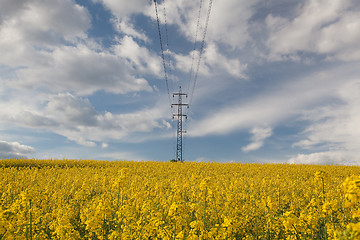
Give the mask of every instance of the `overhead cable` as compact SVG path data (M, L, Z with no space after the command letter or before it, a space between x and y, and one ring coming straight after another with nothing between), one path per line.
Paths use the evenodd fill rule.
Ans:
M164 13L165 30L166 40L166 48L167 48L166 50L168 58L168 64L170 76L171 74L171 68L170 53L168 33L167 22L166 7L165 0L163 0L162 5L163 3Z
M155 9L157 21L159 37L161 50L162 62L163 62L164 74L168 96L170 107L172 103L172 101L171 100L169 87L168 78L166 67L165 59L164 55L164 51L162 39L160 25L159 15L158 12L157 2L158 1L154 0Z
M195 35L194 41L194 45L192 53L192 60L190 72L188 87L188 91L187 92L191 91L190 90L191 83L192 79L193 69L194 62L196 49L197 37L199 29L201 13L203 0L200 0L199 12L198 13L197 23Z
M198 59L196 71L194 79L193 86L191 90L189 102L189 105L191 105L193 97L195 86L196 88L196 82L198 77L198 73L202 56L204 51L205 41L205 39L207 31L212 5L213 0L210 0L209 3L208 9L205 26L202 38L202 40L199 55L199 59Z

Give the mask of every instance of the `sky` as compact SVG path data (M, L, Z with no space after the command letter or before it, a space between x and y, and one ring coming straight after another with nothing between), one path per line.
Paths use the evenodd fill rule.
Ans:
M240 162L245 163L287 163L360 165L360 2L356 0L251 0L213 0L207 28L206 21L210 4L209 0L159 0L157 5L168 81L166 86L154 1L148 0L0 0L0 158L75 159L166 161L175 158L176 142L176 119L171 118L176 109L169 107L178 100L171 95L180 88L189 96L182 101L191 105L184 110L188 117L184 124L184 161ZM196 80L195 75L204 32L205 42Z

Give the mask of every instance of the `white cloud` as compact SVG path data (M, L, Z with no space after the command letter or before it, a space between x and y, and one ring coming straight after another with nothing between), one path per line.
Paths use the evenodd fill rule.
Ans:
M1 3L0 14L1 12L0 19L0 24L2 20L6 19L5 14L9 16L12 16L16 14L24 8L27 3L26 1L20 0L2 0Z
M102 142L108 140L135 141L142 141L136 137L137 133L147 134L157 129L168 129L169 123L164 120L168 115L162 102L150 109L146 108L131 113L121 114L114 114L110 112L100 113L94 109L88 99L78 97L69 93L49 96L47 100L43 102L39 102L33 106L19 103L15 107L1 108L0 113L2 122L24 127L45 130L64 136L68 139L76 142L81 145L93 147L97 145L97 142ZM6 102L0 105L6 105Z
M212 162L210 160L204 157L198 157L192 162Z
M71 125L75 126L79 125L84 126L93 126L97 124L97 119L96 117L97 113L95 109L91 106L90 102L86 99L77 98L69 93L65 94L62 94L51 96L44 110L45 116L51 116L52 119L58 123L62 123L64 125Z
M113 24L118 32L126 34L128 36L134 37L134 38L142 40L145 42L150 42L149 38L144 34L146 33L141 32L138 30L136 30L135 26L130 22L129 18L125 18L121 19L117 18L113 18L112 21Z
M297 156L290 158L287 162L287 163L294 164L308 164L329 165L360 165L360 160L358 152L357 154L350 153L346 151L327 151L325 152L318 152L310 154L298 154Z
M26 158L26 155L34 153L34 148L30 146L19 144L21 143L15 142L9 142L1 140L0 141L0 158Z
M333 53L333 58L334 58L346 61L359 60L360 58L360 48L359 50L360 33L358 30L360 27L360 12L347 12L341 19L335 23L325 27L321 31L320 36L316 46L317 50L321 53Z
M294 4L287 1L277 1L269 4L274 7L285 5L291 5L292 10L287 9L289 13L280 15L279 11L266 8L257 8L268 4L260 1L231 0L227 1L214 1L212 8L206 41L220 46L226 46L233 50L241 50L242 59L254 58L251 53L261 57L266 56L265 52L260 50L263 39L270 52L270 60L288 60L297 61L302 58L297 53L303 51L326 55L330 59L338 59L348 61L360 59L360 54L358 47L360 36L358 29L360 22L359 11L356 2L351 0L335 0L330 3L326 0L308 0ZM188 41L193 42L196 30L199 6L199 2L188 0L184 1L171 1L161 2L158 6L160 21L164 24L164 5L166 5L166 12L167 22L169 26L177 25L181 33ZM139 39L148 39L144 34L129 23L129 16L136 14L144 14L155 21L155 9L152 1L139 0L128 3L122 1L102 0L101 2L111 10L118 20L113 23L124 33ZM197 38L199 47L205 22L209 0L203 1L200 23L200 27ZM229 71L236 69L234 63L228 66ZM265 14L265 28L259 26L264 24L261 14Z
M288 83L283 83L274 87L275 91L260 92L251 99L242 99L238 102L227 103L228 107L225 107L216 112L212 112L196 123L189 126L189 135L194 136L202 136L218 134L226 134L233 131L252 128L264 124L273 126L282 122L295 116L305 109L313 108L319 104L336 97L336 90L357 76L358 71L354 71L353 66L340 67L312 74L308 76L301 78L288 79Z
M184 1L164 1L158 4L158 14L161 25L165 23L164 4L166 9L166 18L167 24L172 25L178 25L182 34L187 37L194 42L193 35L195 35L196 23L197 14L198 14L199 3L195 1L186 0ZM155 21L157 20L156 17L154 3L150 4L152 5L147 5L147 9L145 7L143 13Z
M360 143L360 132L359 128L360 116L359 108L360 102L360 78L356 75L350 74L345 70L342 77L338 77L341 81L337 88L332 91L333 101L322 106L306 110L300 113L301 119L307 122L305 130L300 134L301 138L298 142L294 143L292 147L314 151L310 154L299 154L287 161L291 163L334 164L341 164L360 165L359 152L358 147Z
M356 6L355 1L347 0L334 0L330 2L326 0L308 0L303 4L299 2L300 7L296 16L292 19L285 18L277 16L269 15L265 21L270 32L267 44L271 52L271 57L275 59L285 56L295 54L299 51L304 51L327 55L332 58L348 61L349 60L360 60L360 53L358 47L358 43L360 40L360 35L357 30L360 25L360 12L353 11L351 7Z
M103 149L108 147L108 143L103 142L101 145L101 146Z
M114 150L107 148L106 149L97 147L91 148L84 146L64 146L60 145L50 149L47 149L43 152L39 152L35 156L36 159L50 159L48 158L57 159L86 159L101 160L114 161L112 160L121 161L143 161L158 160L156 159L150 159L140 155L138 151L134 151L134 152L126 150L122 150L118 149Z
M220 53L218 48L215 44L209 43L211 44L208 44L205 50L203 59L204 63L209 65L211 70L212 69L213 69L213 73L217 72L220 69L222 69L230 75L234 77L246 79L247 77L244 72L247 68L247 64L242 64L238 58L235 58L231 59Z
M119 18L127 17L133 14L139 13L143 12L146 7L146 6L150 5L148 0L134 0L130 1L124 0L91 0L94 2L100 2L104 4L107 8L111 10L113 14Z
M112 160L131 161L155 161L158 159L150 159L146 157L140 155L136 153L124 151L118 151L114 152L110 151L109 152L101 153L96 153L92 155L92 158L102 160L106 159L108 160Z
M214 42L223 43L234 48L242 48L250 38L248 30L248 22L254 12L253 6L259 1L233 0L229 0L227 1L213 1L206 39L207 41ZM178 25L183 35L186 36L189 41L193 42L195 37L199 7L199 1L185 0L187 1L166 1L166 14L168 23ZM200 27L197 39L200 43L205 25L206 16L208 11L209 1L205 0L202 5L202 10L200 20ZM150 6L145 13L145 14L154 19L155 19L154 6ZM163 24L164 23L163 10L163 3L158 5L160 19Z
M222 54L215 43L209 43L204 50L204 51L199 68L199 75L210 76L227 74L233 77L237 78L246 79L248 78L245 72L247 69L247 64L242 64L238 58L229 58ZM190 72L191 68L193 53L195 57L195 61L193 63L193 73L195 74L199 52L200 51L194 51L196 52L191 52L187 55L175 54L170 54L174 56L176 68L184 72Z
M247 78L244 72L247 68L247 65L241 62L236 58L229 58L227 54L223 54L218 47L218 43L221 43L232 48L237 48L244 47L245 43L250 39L248 32L247 22L250 18L254 11L252 8L257 1L236 1L235 0L218 3L214 2L211 14L208 32L206 39L207 44L203 55L199 73L205 75L223 72L237 78ZM131 60L131 63L135 64L138 70L142 71L147 70L151 70L152 74L161 74L161 64L160 59L156 59L147 49L138 45L133 39L140 39L146 41L149 39L143 32L130 22L130 16L137 14L144 14L152 19L155 24L156 18L154 4L152 1L133 1L130 3L122 1L100 0L96 2L102 2L113 13L114 17L113 23L116 29L126 35L121 41L121 45L113 47L115 52ZM178 26L181 34L187 38L189 42L193 42L196 30L197 20L199 8L199 2L187 0L185 1L164 1L158 4L159 17L161 24L165 24L164 9L166 7L166 15L168 28ZM168 53L175 59L176 65L176 70L185 71L190 71L192 53L189 48L189 54L179 53ZM205 24L209 1L203 1L200 23L200 27L197 38L197 46L199 49ZM169 35L170 47L174 40ZM195 56L199 53L195 51ZM165 33L162 27L163 35Z
M161 58L148 50L147 48L139 46L133 39L131 36L126 36L120 40L118 44L113 46L113 51L119 56L128 60L131 67L132 64L139 72L146 73L155 75L160 76L162 68Z
M34 63L28 67L16 70L18 80L13 80L8 83L10 87L15 88L35 89L39 85L47 91L52 92L60 92L73 91L81 95L89 95L100 90L104 90L108 92L124 94L124 93L142 91L153 91L146 80L142 78L133 76L134 69L124 58L105 51L100 52L83 45L77 45L76 47L72 46L64 46L56 48L52 53L41 53L42 62L37 62L33 59Z
M307 149L310 149L317 146L322 146L323 148L334 149L340 149L350 153L358 151L358 147L360 143L360 129L359 131L360 113L358 107L360 103L360 78L356 78L351 81L349 81L340 86L338 90L334 92L339 101L335 104L329 104L328 106L316 108L311 111L305 111L303 114L303 119L310 122L302 134L303 139L294 144L294 147L299 147Z
M90 147L95 147L96 145L96 143L92 141L85 140L82 136L77 136L76 138L70 137L69 138L69 139L74 141L83 146Z
M199 74L209 74L210 69L213 69L212 73L218 73L218 70L225 71L232 76L240 78L246 78L244 72L248 65L242 63L237 59L228 57L220 52L216 44L220 42L232 47L243 47L245 43L249 38L247 31L247 20L250 18L253 11L251 8L256 2L243 1L240 5L238 1L227 1L220 4L215 1L211 15L211 20L206 41L212 43L207 45L203 56ZM161 64L145 47L141 47L130 37L147 41L148 37L129 21L131 15L141 13L151 18L156 22L154 3L149 1L132 1L131 3L120 1L109 1L103 0L97 2L102 2L105 6L111 10L115 17L113 23L118 31L127 35L120 41L122 44L114 47L114 51L123 56L128 58L137 66L140 71L147 70L151 70L153 74L161 74ZM199 6L199 2L187 0L187 1L165 1L158 4L160 22L164 25L164 5L166 5L166 14L168 27L175 25L179 27L180 33L186 37L190 42L194 41ZM186 71L190 70L192 51L189 54L169 53L175 58L177 70ZM209 1L203 1L200 26L197 39L199 48L205 22L207 11ZM170 37L170 45L175 41ZM144 63L149 64L146 67Z
M14 10L17 14L3 12L4 19L0 24L0 64L11 68L16 78L5 81L6 87L19 88L36 91L40 89L52 93L71 91L81 95L90 95L97 91L102 90L109 92L122 94L130 92L145 91L153 91L144 77L138 76L138 66L142 69L143 74L159 74L160 70L159 57L151 53L146 49L139 46L133 41L121 41L128 45L117 44L115 48L129 49L122 52L124 56L106 50L88 38L86 32L90 26L90 16L87 10L71 1L47 1L42 5L42 1L32 0L23 5L19 5L20 9ZM129 55L139 55L139 50L146 54L146 62L128 63ZM6 2L7 8L12 9L10 3Z
M206 41L205 50L200 68L196 98L200 99L196 115L197 121L190 124L189 136L204 136L212 134L224 134L239 130L253 130L252 142L243 148L244 152L260 148L267 134L256 130L256 126L275 126L301 115L309 125L302 134L302 138L292 146L309 149L323 147L320 152L354 152L360 141L357 124L360 119L357 108L359 104L357 87L359 72L356 64L312 74L302 78L289 77L288 82L268 87L268 83L257 84L258 78L251 79L253 59L269 54L272 59L299 61L302 51L325 55L330 60L353 61L359 60L360 25L359 4L351 0L306 0L299 3L292 1L276 1L295 6L296 11L285 14L269 13L258 6L264 4L260 1L229 0L225 1L214 1ZM113 45L106 49L88 37L87 31L92 31L91 18L87 9L70 0L44 1L40 0L18 1L2 0L0 12L0 65L6 72L0 76L0 121L6 124L10 122L17 126L39 129L59 134L84 146L106 146L109 140L138 141L171 136L167 134L158 134L157 130L169 129L165 103L159 101L154 107L148 108L134 104L137 108L127 113L99 112L86 97L100 91L117 94L151 92L159 86L150 86L151 78L163 76L160 54L148 48L153 45L147 34L150 29L141 29L139 22L145 19L152 20L152 30L156 29L154 1L140 0L129 1L101 0L92 0L104 4L112 13L112 23L120 35L112 40ZM199 1L166 1L168 29L179 31L175 35L184 45L177 46L180 52L169 52L175 70L171 79L179 72L183 74L190 70L191 54L185 51L185 44L192 46L198 14ZM201 16L201 27L197 37L200 41L209 0L204 0ZM211 98L215 101L211 111L201 103ZM242 84L246 90L255 92L243 94L235 91ZM163 24L164 1L160 1L159 13ZM246 85L233 79L255 80ZM263 66L257 65L260 70L255 75L259 76ZM265 42L267 49L260 49Z
M269 127L255 127L249 132L253 135L251 138L252 142L246 146L242 148L243 153L244 152L248 152L256 150L260 148L264 145L264 140L272 135L272 129Z
M95 2L102 3L106 8L110 10L113 16L111 22L116 30L119 32L145 42L151 42L147 36L144 31L137 28L137 26L132 23L132 16L136 14L142 14L150 11L149 9L155 10L152 7L152 1L144 0L134 0L130 1L118 0L92 0Z
M256 0L252 1L242 0L230 0L226 1L213 1L213 7L211 13L209 27L209 33L207 37L210 41L214 41L223 43L229 45L233 48L243 48L247 42L251 40L249 33L249 21L253 14L255 10L254 6L260 1Z
M91 17L86 9L72 1L65 1L59 0L49 1L31 0L23 4L18 1L6 1L1 9L0 30L0 66L5 66L6 74L1 76L0 105L1 123L11 123L17 126L40 129L56 133L85 146L95 146L104 140L130 138L134 132L149 132L157 128L166 128L168 124L162 123L164 114L161 107L147 108L125 114L113 114L109 112L101 113L96 110L87 99L79 96L88 96L100 91L122 94L141 91L153 91L144 76L149 75L159 76L161 72L160 58L145 47L140 46L131 36L125 36L109 49L105 49L94 41L88 38L87 32L90 27ZM119 24L132 36L146 40L146 36L137 31L130 25L126 28L127 21ZM128 1L122 5L117 2L106 1L111 5L116 6L131 5ZM137 9L131 7L124 11L133 12Z
M41 52L40 50L47 50L67 41L73 42L77 38L82 38L86 36L85 32L90 26L90 16L86 9L78 5L71 1L53 0L55 1L45 1L33 0L21 4L17 1L5 1L5 10L10 8L9 12L5 11L1 11L2 19L0 23L0 50L2 54L0 56L0 63L12 66L26 66L30 65L35 61L42 63L41 59L38 59Z

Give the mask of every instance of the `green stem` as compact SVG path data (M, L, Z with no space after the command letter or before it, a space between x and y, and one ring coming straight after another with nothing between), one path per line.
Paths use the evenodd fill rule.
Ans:
M292 225L295 231L296 237L298 240L300 240L300 238L298 234L298 232L293 223Z
M204 206L204 214L203 219L204 225L204 229L206 233L206 237L207 235L208 230L207 227L207 221L206 217L207 218L206 214L207 204L207 188L205 191Z
M5 235L7 231L7 229L5 229L4 233L0 235L0 240L2 240Z
M324 178L320 178L322 179L322 185L323 199L324 204L325 202L325 189L324 182Z
M30 234L30 240L32 240L32 221L31 206L31 198L29 201L29 207L30 205L29 211L29 215L30 225L29 223L30 227L29 225L30 230L29 228Z
M280 190L280 186L279 184L278 191L278 210L282 209L281 208L281 199Z
M175 240L176 238L176 220L174 223L174 227L173 238Z

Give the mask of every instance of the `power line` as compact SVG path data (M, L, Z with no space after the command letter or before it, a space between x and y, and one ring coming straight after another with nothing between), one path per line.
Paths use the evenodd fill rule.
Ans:
M169 87L168 78L166 67L166 60L164 54L164 49L162 39L160 24L159 16L158 11L157 2L158 1L154 0L155 9L157 21L160 45L161 49L161 53L163 65L167 91L168 95L168 98L170 106L170 110L171 116L173 116L172 101L170 95L170 91ZM168 60L168 69L171 76L171 64L169 50L169 42L168 33L167 22L166 7L165 0L163 0L162 4L163 4L165 28L166 43ZM175 151L175 142L173 142L173 147ZM174 134L173 138L175 141L175 132L172 134Z
M213 0L210 0L207 14L205 26L202 39L201 46L199 54L199 59L198 59L196 71L194 80L193 87L190 94L189 105L191 105L193 97L194 91L196 84L196 80L197 82L199 68L200 64L204 49L205 41L205 39L207 31L212 5Z
M171 68L171 64L169 43L168 30L167 23L166 6L165 0L163 0L162 5L163 5L164 13L165 30L166 40L166 49L168 64L169 76L171 76L172 72ZM174 87L170 86L170 90L174 89L172 88ZM171 82L170 80L170 85L172 85Z
M155 9L157 21L159 37L161 50L162 62L163 62L164 74L166 82L166 84L168 96L170 107L172 103L171 101L170 92L169 88L168 79L166 68L164 53L163 44L161 35L160 22L158 12L157 2L158 1L154 0Z
M172 114L173 118L177 116L177 142L176 157L176 161L183 161L183 133L186 132L182 130L183 128L183 117L187 118L187 114L183 114L183 107L185 106L189 108L189 105L191 104L198 75L199 68L202 56L204 51L205 41L212 5L213 0L209 0L209 4L200 48L198 61L197 62L194 80L193 84L191 88L191 84L194 68L195 55L197 44L197 39L200 26L200 22L201 14L202 10L203 0L200 0L200 3L198 15L192 55L192 59L189 82L188 87L188 92L191 90L190 99L190 104L185 104L182 101L182 96L188 96L187 94L182 92L181 85L179 91L180 92L173 93L173 97L178 96L178 103L172 104L171 100L166 62L164 51L163 41L161 32L159 15L158 11L157 0L154 0L155 9L157 21L158 31L161 50L161 54L164 72L164 74L169 101L171 108L174 106L177 106L177 114ZM169 46L169 42L167 25L167 21L165 0L162 1L164 11L164 15L165 29L167 53L168 65L168 70L171 74L171 61Z
M188 88L188 93L190 90L191 82L192 78L193 68L195 56L195 52L196 48L197 38L200 22L201 13L203 0L200 0L200 4L199 9L197 23L195 35L194 42L194 46L192 54L192 60L190 74Z

